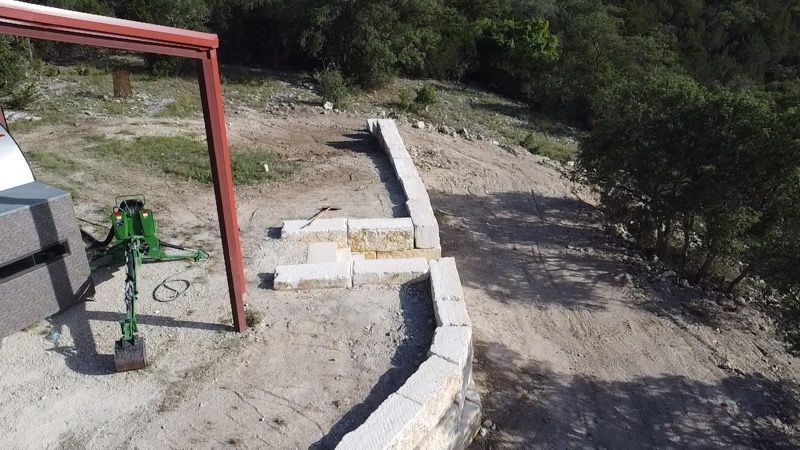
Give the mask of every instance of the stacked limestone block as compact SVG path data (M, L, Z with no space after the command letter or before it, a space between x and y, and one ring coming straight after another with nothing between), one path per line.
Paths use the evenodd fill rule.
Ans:
M444 258L438 261L431 261L429 276L438 326L426 360L406 381L398 391L390 395L369 417L361 426L344 436L337 449L347 450L352 449L463 449L471 442L480 427L481 405L472 377L472 365L473 351L471 322L466 311L464 295L454 258Z

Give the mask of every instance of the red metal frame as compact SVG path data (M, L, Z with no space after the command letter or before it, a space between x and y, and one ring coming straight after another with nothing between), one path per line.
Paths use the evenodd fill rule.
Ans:
M237 332L244 332L247 328L244 315L243 297L246 289L228 145L225 124L217 55L218 39L216 35L81 13L11 0L0 0L0 34L138 52L161 54L196 59L213 181L222 241L234 327Z

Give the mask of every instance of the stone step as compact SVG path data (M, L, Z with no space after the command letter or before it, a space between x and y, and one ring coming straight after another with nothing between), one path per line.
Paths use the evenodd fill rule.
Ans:
M354 286L373 285L400 285L411 282L423 281L428 275L429 268L428 261L423 258L414 258L412 259L388 259L374 260L354 261L353 266L353 280Z
M347 224L348 230L347 238L351 249L356 252L387 251L409 250L414 248L414 231L413 224L410 218L392 218L390 219L349 219Z
M352 263L344 262L334 262L330 263L301 264L297 265L284 265L276 267L273 285L274 290L295 290L314 289L337 288L348 288L352 286Z
M354 258L350 248L346 247L344 248L338 248L337 253L336 260L339 262L353 262Z
M339 251L339 247L337 242L315 242L308 245L307 258L306 262L310 264L317 263L331 263L339 261L338 255ZM346 250L349 254L349 249Z
M348 227L346 218L325 218L312 221L306 220L284 220L281 232L281 238L303 242L336 242L339 247L347 247L348 243Z

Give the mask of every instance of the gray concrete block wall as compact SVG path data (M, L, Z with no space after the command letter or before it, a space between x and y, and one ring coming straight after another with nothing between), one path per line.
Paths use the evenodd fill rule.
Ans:
M4 266L55 244L63 242L67 244L69 253L44 265L36 265L0 281L0 338L20 330L37 321L63 310L76 303L84 300L94 293L87 257L76 220L70 195L63 191L35 182L0 192L0 226L3 236L0 240L0 266Z

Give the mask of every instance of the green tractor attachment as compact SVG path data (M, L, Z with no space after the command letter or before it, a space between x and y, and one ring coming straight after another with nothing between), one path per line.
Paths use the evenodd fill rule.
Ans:
M138 273L142 263L187 260L198 262L208 259L208 254L200 250L190 250L177 245L166 243L158 239L155 215L150 209L145 209L145 196L137 195L128 197L118 197L115 201L119 206L114 207L111 216L111 229L107 238L94 249L94 256L91 263L92 270L114 264L124 263L126 268L124 295L126 311L125 319L120 322L122 336L115 344L115 365L118 372L144 368L146 364L145 338L138 334L136 311ZM169 248L180 252L168 254L164 248Z

